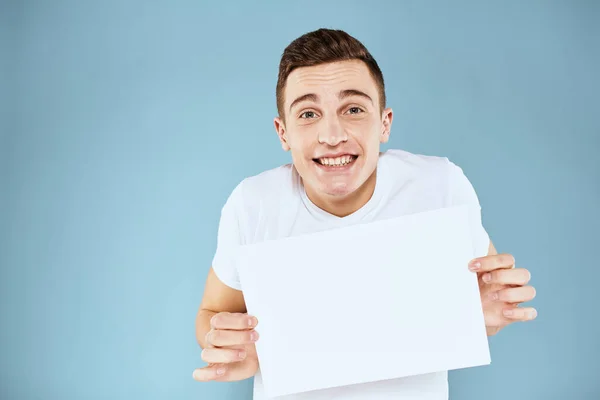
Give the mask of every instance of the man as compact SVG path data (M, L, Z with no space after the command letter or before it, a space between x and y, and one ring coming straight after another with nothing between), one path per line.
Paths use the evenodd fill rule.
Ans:
M394 113L386 105L383 76L375 60L360 42L343 31L321 29L306 34L292 42L282 54L276 91L278 114L274 124L283 149L291 152L293 162L244 180L234 189L222 210L217 247L196 321L197 340L203 349L201 357L209 366L194 371L194 379L201 381L237 381L255 376L254 400L265 399L254 344L258 339L256 316L247 315L243 295L231 256L237 246L388 218L450 206L468 204L471 210L470 221L477 257L467 267L478 274L488 336L493 335L511 322L532 320L537 314L533 308L518 306L536 296L534 289L528 285L530 274L526 269L514 268L514 258L508 254L498 254L481 224L481 213L476 193L460 168L445 158L412 154L402 150L389 150L380 154L380 144L388 141ZM447 372L317 391L286 397L285 399L447 399ZM299 329L320 329L316 326L307 327L305 321L299 321ZM294 282L277 282L286 286Z

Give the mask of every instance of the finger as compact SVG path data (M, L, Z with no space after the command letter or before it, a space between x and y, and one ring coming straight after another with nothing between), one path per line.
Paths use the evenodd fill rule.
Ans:
M241 313L234 313L222 312L214 315L211 319L211 326L213 329L234 330L243 330L252 329L256 326L258 321L256 317Z
M537 309L529 307L525 307L523 308L515 308L507 309L503 311L503 315L507 318L516 321L529 321L535 319L537 316Z
M536 293L535 288L531 286L524 286L522 287L508 288L500 290L496 292L491 294L494 300L498 300L503 302L512 303L520 303L530 301L535 297Z
M224 378L227 371L227 367L223 365L216 364L214 365L210 365L206 367L194 370L193 375L193 379L197 381L204 382L220 379Z
M201 358L204 362L217 364L221 363L225 364L226 363L238 362L244 360L248 353L244 350L217 348L208 348L203 350L201 354Z
M255 343L258 339L258 333L254 330L246 331L224 330L215 330L213 329L206 334L206 342L211 345L217 347L232 346Z
M490 283L506 285L517 285L521 286L525 285L529 282L531 278L531 274L527 269L521 268L514 269L501 269L489 272L484 273L481 278L486 283Z
M512 268L515 264L515 260L513 256L509 254L499 254L497 255L491 255L479 258L472 260L469 264L469 270L477 272L485 272L494 270L502 268Z

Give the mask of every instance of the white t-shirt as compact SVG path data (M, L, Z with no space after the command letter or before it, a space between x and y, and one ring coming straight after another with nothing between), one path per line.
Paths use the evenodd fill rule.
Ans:
M376 186L372 197L365 205L353 214L341 218L328 213L314 205L307 196L296 169L290 164L279 167L245 179L233 191L222 209L218 234L217 247L212 266L216 274L223 283L237 290L241 289L233 258L237 246L358 224L457 205L469 205L471 230L473 234L474 257L487 256L490 239L482 225L480 204L473 187L460 168L446 158L413 154L402 150L389 150L380 154L377 170ZM435 373L391 380L340 387L281 397L277 400L323 400L328 399L363 400L403 399L428 400L448 400L447 371ZM266 400L259 370L254 381L254 400Z

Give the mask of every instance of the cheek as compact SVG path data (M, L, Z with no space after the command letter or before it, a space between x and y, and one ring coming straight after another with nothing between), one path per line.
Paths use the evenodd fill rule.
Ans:
M346 126L347 131L350 135L355 140L363 147L368 148L376 147L380 142L381 125L378 120L370 119L365 119L363 120L349 122Z
M305 130L298 130L300 131L295 131L292 135L288 135L291 140L287 140L289 145L294 159L299 160L302 158L310 158L313 153L315 142L313 138L312 132Z

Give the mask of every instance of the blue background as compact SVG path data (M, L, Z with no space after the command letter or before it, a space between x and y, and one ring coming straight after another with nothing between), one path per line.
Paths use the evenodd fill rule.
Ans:
M194 336L194 320L215 246L219 211L230 191L243 178L291 160L280 148L272 123L276 111L274 94L279 58L286 45L297 36L320 27L342 28L364 42L382 66L395 118L389 147L448 157L465 169L480 197L485 225L500 252L514 253L519 265L532 270L539 316L535 322L513 325L491 339L493 365L450 373L453 399L599 399L598 238L600 187L600 124L599 119L600 1L425 2L421 1L255 2L250 1L106 1L4 1L0 7L0 130L0 263L0 399L250 399L251 380L231 384L194 382L191 371L203 365Z

